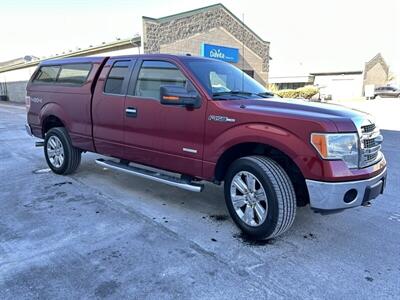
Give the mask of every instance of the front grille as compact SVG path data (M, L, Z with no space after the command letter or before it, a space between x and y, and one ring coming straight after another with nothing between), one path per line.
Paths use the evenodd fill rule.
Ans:
M361 127L361 133L360 142L361 146L360 153L360 167L362 168L367 167L376 163L381 159L382 155L380 151L383 138L375 124L370 124Z
M365 139L364 141L363 139L364 148L371 148L377 145L375 141L375 139Z
M374 124L371 124L367 125L361 126L362 133L367 133L372 132L376 129L376 125Z
M367 166L371 164L371 162L374 162L378 156L378 152L376 152L372 154L365 154L364 156L364 160L365 166Z

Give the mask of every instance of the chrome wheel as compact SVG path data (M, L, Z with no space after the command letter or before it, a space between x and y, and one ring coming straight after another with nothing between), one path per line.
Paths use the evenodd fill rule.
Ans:
M61 141L57 136L53 135L48 139L47 144L46 150L48 158L50 162L55 168L59 168L63 165L64 159L64 149L63 145Z
M231 183L230 196L232 203L236 213L243 222L250 226L256 227L264 223L268 212L268 206L267 197L264 189L257 177L251 173L246 171L241 171L234 176Z

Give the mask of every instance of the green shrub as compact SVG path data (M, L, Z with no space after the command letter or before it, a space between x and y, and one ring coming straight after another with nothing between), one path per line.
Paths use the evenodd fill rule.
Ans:
M319 90L318 88L314 86L305 86L295 90L293 89L286 89L277 91L276 94L283 98L302 98L309 99L320 91Z
M299 94L300 93L296 90L292 89L285 89L283 90L278 90L276 94L283 98L298 98Z
M297 90L299 93L299 97L302 98L309 99L320 91L319 90L317 87L313 86L306 86L298 89Z

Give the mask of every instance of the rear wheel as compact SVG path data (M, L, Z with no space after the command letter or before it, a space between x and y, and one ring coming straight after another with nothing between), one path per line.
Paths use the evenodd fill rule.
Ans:
M281 166L270 158L259 156L248 156L236 160L230 167L226 176L224 186L225 198L228 209L232 218L239 228L248 236L255 239L267 239L275 237L281 234L290 228L295 218L296 210L296 198L293 186L288 176Z
M73 146L70 138L66 129L62 127L56 127L49 130L46 134L44 144L44 152L46 160L48 165L54 173L59 174L66 175L74 172L78 167L80 163L81 159L81 151Z

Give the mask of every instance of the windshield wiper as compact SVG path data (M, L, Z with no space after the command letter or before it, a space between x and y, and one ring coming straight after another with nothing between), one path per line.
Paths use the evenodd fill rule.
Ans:
M264 92L262 93L258 93L257 95L262 97L265 98L270 98L275 96L275 94L271 92Z
M229 91L219 92L213 93L213 96L232 95L246 95L250 96L255 94L253 93L244 91L232 90L234 91Z
M256 93L246 91L232 90L234 91L229 91L219 92L213 93L213 97L223 96L230 95L237 95L242 96L240 95L249 96L256 96L264 98L270 98L275 96L272 92L268 92Z

